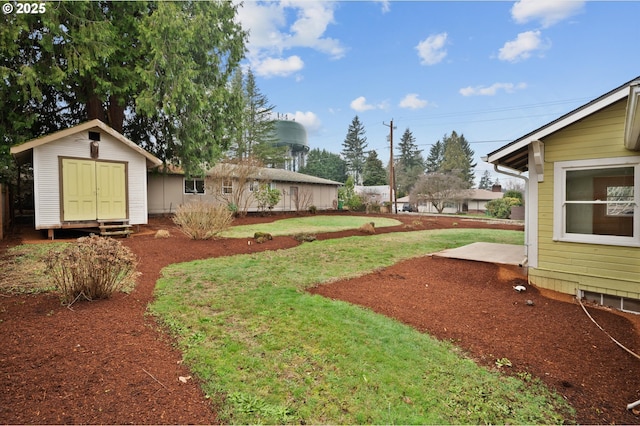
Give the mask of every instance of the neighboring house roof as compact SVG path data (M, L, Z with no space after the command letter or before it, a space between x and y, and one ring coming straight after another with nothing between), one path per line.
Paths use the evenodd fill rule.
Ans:
M96 119L41 137L10 148L10 152L18 159L25 159L33 149L39 146L56 141L63 138L80 132L100 129L107 133L133 150L139 153L145 157L149 166L157 166L162 164L162 161L127 138L106 124L99 120Z
M584 105L535 130L492 152L486 157L485 161L522 172L528 171L528 147L532 142L540 140L618 101L627 98L627 113L625 119L625 130L624 143L627 148L633 150L640 150L640 76L639 76Z
M249 177L258 180L266 180L282 182L300 183L319 184L337 186L342 186L342 183L331 180L304 174L282 169L259 167L255 167L256 171ZM239 166L229 163L219 163L208 171L207 175L213 174L218 169L223 167L227 169L232 178L234 173L234 169ZM169 165L162 170L170 174L184 174L180 167Z
M496 192L488 190L482 189L469 189L465 195L465 198L471 200L487 201L502 198L504 194L501 192Z

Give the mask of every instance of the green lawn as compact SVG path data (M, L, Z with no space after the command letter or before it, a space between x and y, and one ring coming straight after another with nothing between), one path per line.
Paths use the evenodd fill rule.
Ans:
M536 381L523 382L479 367L448 343L438 341L409 327L360 307L308 294L303 290L319 283L361 275L409 258L478 241L523 244L523 233L513 231L450 229L345 238L303 244L292 249L196 261L166 267L156 287L156 299L150 308L176 335L186 363L203 382L203 389L214 401L223 423L389 424L478 423L556 424L572 420L559 414L571 412L564 402ZM260 231L271 232L261 226Z
M269 233L274 236L281 235L292 235L298 233L306 233L313 234L318 233L333 232L358 228L362 225L369 222L374 222L376 227L397 226L403 223L394 219L379 217L355 216L318 215L304 217L284 219L274 221L269 223L233 226L219 236L229 238L246 238L253 237L255 232L264 232Z

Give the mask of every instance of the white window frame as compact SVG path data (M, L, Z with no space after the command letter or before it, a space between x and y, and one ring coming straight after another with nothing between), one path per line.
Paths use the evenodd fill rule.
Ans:
M221 187L221 193L224 195L228 195L233 193L233 179L229 178L222 178Z
M183 179L183 191L185 195L205 195L206 191L205 187L205 183L204 179L192 178L194 179L185 179L187 178ZM187 189L187 182L193 182L193 187L196 191L197 192L188 192ZM198 185L197 187L196 183L197 181L201 181L202 183L202 192L197 191Z
M553 241L620 246L640 247L640 156L605 158L586 160L554 162L554 188L553 235ZM568 171L615 168L634 167L633 232L633 236L622 236L570 233L566 232L566 177Z

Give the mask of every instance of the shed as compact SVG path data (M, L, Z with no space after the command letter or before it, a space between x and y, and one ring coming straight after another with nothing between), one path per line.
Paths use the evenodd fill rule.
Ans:
M13 147L11 152L18 164L31 163L33 168L34 220L36 230L47 230L50 238L54 236L54 229L69 228L100 228L106 234L112 227L126 233L128 226L147 223L147 169L161 164L160 160L99 120L92 120Z
M529 280L537 286L590 299L602 304L625 310L640 312L640 77L618 87L586 104L488 154L485 160L493 164L495 169L525 179L527 196L525 225Z

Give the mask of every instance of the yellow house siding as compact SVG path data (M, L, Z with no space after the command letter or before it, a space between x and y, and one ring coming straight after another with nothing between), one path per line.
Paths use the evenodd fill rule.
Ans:
M574 293L578 289L604 293L627 297L640 298L640 248L553 241L554 201L554 162L630 156L639 156L638 152L625 150L623 141L626 100L622 100L545 138L544 143L544 181L538 184L538 266L529 270L529 280L540 287L548 288L565 293Z

